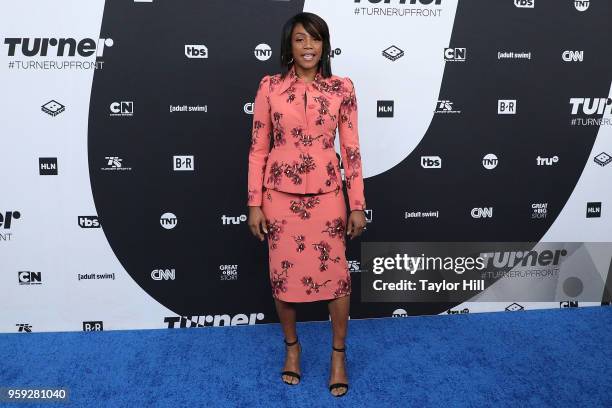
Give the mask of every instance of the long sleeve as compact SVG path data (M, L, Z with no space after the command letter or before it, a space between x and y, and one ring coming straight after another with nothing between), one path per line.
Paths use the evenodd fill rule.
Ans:
M366 206L364 194L364 187L360 149L359 145L357 100L354 86L352 81L349 77L345 77L345 84L347 91L340 105L339 120L338 126L340 142L340 150L344 171L350 210L364 210Z
M269 104L269 76L265 75L260 81L254 103L251 139L251 143L248 160L248 206L260 206L262 202L262 193L263 181L267 158L270 150L270 142L271 122Z

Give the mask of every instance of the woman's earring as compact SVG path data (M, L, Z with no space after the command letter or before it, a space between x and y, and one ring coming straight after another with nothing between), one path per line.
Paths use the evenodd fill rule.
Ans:
M291 60L288 61L288 65L292 63L293 62L293 58L292 56Z

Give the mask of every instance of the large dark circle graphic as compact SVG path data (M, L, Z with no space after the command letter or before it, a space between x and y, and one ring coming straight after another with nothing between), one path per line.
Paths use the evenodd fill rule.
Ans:
M227 5L223 2L155 2L144 7L130 2L106 2L100 37L113 39L113 46L105 50L103 69L95 71L91 93L88 141L89 169L95 206L108 242L123 267L145 292L178 315L266 312L267 321L275 320L268 277L266 244L253 239L245 222L247 161L252 117L244 113L244 105L253 101L259 79L265 74L278 72L276 56L283 22L303 9L304 2L255 2L244 0ZM607 97L610 84L611 59L602 53L609 45L607 18L592 16L576 20L573 8L538 1L538 8L527 14L509 2L459 1L449 47L467 47L467 61L446 65L438 99L451 99L463 112L459 115L435 115L423 140L404 161L383 174L366 179L366 199L375 216L363 241L538 241L554 221L568 199L587 161L598 128L569 126L570 97ZM404 309L409 314L436 314L456 305L435 303L392 304L359 302L359 273L354 273L351 318L389 316L395 309ZM497 62L498 51L531 51L534 57L530 62ZM567 49L581 49L591 57L579 64L562 64L561 53ZM445 158L440 171L422 171L420 156L435 155ZM519 100L517 115L497 115L498 99ZM194 156L194 171L174 171L173 156ZM260 43L270 44L274 56L264 63L253 58L253 49ZM439 219L403 220L404 211L439 211ZM494 218L478 221L470 216L471 207L495 207ZM535 167L537 154L562 156L556 167ZM209 58L187 58L185 45L206 45ZM534 220L530 217L532 203L549 202L547 218ZM494 173L482 167L480 159L491 152L501 159ZM224 265L237 265L238 280L222 280ZM171 112L170 106L206 106L206 112ZM175 279L152 279L152 270L175 270ZM349 244L347 258L359 261L359 242ZM401 47L402 38L380 38L381 51L394 43ZM360 100L360 117L372 117L367 112L375 101ZM393 120L411 120L407 112L398 110ZM303 318L327 318L325 308ZM390 88L403 78L390 78ZM379 52L359 57L380 58ZM120 161L121 171L112 165ZM377 137L361 133L362 138Z

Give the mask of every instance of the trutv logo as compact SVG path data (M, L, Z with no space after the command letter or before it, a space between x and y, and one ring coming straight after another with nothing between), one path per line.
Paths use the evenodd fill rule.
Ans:
M48 56L67 57L72 57L76 56L87 57L94 55L102 58L105 47L112 47L114 43L111 38L101 38L96 40L89 38L78 40L74 38L24 38L4 38L4 44L8 45L8 57L14 57L18 52L24 57L44 57Z

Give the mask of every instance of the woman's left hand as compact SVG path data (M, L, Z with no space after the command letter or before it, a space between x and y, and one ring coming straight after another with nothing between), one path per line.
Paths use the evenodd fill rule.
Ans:
M347 235L349 235L351 240L361 235L363 231L366 227L366 221L365 214L363 210L353 210L350 214L347 223Z

